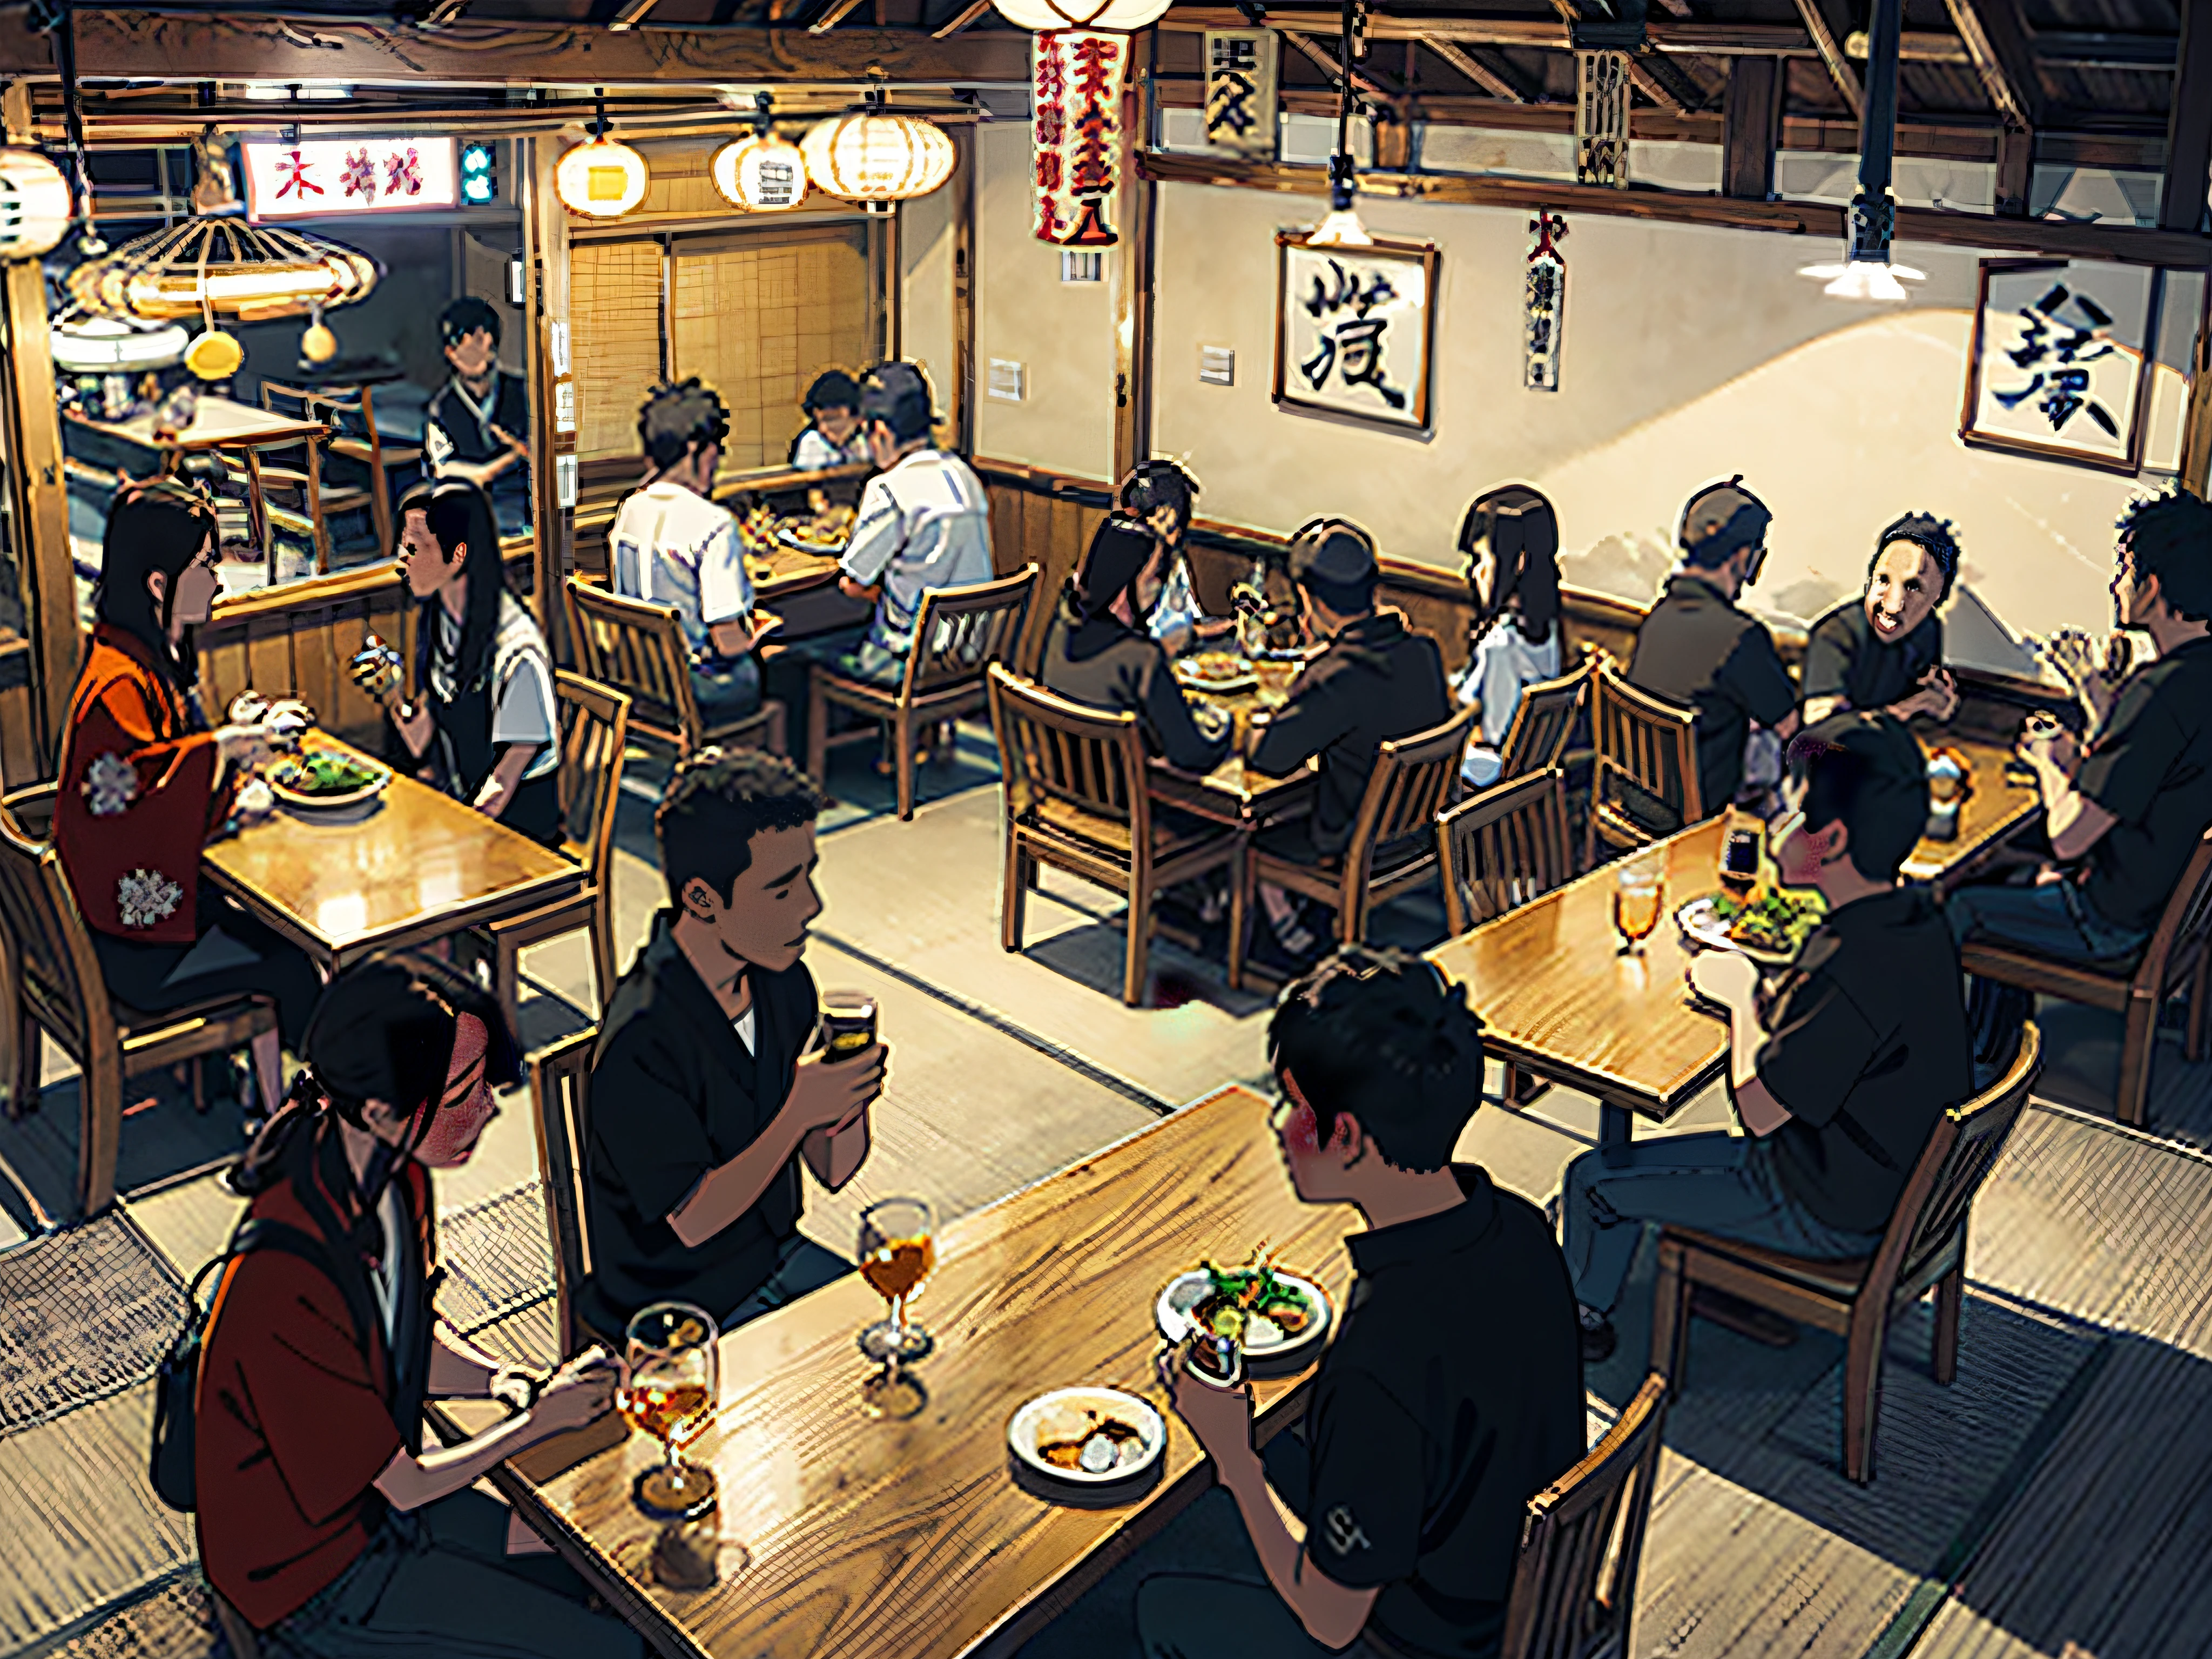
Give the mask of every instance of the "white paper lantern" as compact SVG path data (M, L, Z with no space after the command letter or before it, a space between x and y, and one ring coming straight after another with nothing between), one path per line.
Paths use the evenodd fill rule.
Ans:
M872 109L825 120L811 128L800 142L808 174L816 187L847 201L886 203L927 195L947 182L956 162L951 140L940 128L923 118Z
M40 258L58 245L72 217L73 204L70 185L56 165L34 149L0 147L0 259Z
M734 205L746 211L771 212L799 208L806 196L808 185L807 162L799 147L771 133L751 135L720 148L712 160L712 176L718 191Z
M112 319L88 318L51 326L50 341L55 367L70 374L89 374L161 368L180 362L189 340L185 329L173 324L149 329Z
M999 13L1018 27L1040 32L1076 28L1123 32L1141 29L1156 21L1168 9L1168 0L994 0Z
M570 149L561 159L556 171L556 191L568 210L588 217L605 219L617 218L635 210L644 198L650 178L645 160L636 150L617 141L601 138Z

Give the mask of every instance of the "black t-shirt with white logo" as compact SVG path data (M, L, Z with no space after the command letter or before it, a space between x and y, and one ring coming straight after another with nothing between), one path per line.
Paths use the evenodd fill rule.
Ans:
M1366 1628L1407 1659L1480 1659L1496 1653L1527 1503L1577 1462L1587 1447L1576 1306L1563 1255L1540 1212L1523 1199L1498 1191L1480 1167L1455 1166L1466 1201L1442 1213L1346 1238L1357 1275L1348 1313L1317 1374L1308 1431L1314 1472L1307 1510L1309 1562L1330 1578L1350 1588L1381 1587Z

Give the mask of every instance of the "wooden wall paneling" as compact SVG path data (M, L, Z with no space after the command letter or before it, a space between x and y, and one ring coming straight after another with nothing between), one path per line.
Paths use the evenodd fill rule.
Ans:
M293 674L295 694L316 711L325 730L341 732L341 720L350 721L359 718L346 696L347 692L364 706L369 701L354 686L343 664L359 648L367 630L365 600L350 600L330 605L314 618L314 625L297 628L293 640Z
M993 481L986 485L990 505L990 522L994 574L1001 577L1017 572L1029 557L1024 524L1028 503L1033 499L1028 490L1018 483Z
M243 622L210 624L200 630L198 641L201 676L200 693L203 704L211 720L219 719L231 700L248 684L246 627Z
M0 690L0 786L10 790L40 781L44 774L37 737L38 702L28 684Z
M295 687L292 649L295 623L305 621L300 613L278 612L250 618L246 628L246 685L272 698L294 696ZM321 614L319 611L306 614L313 617Z

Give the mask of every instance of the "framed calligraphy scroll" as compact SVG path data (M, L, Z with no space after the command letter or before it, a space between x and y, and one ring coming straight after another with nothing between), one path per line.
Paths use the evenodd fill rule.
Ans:
M1304 233L1279 233L1279 293L1273 395L1276 404L1316 409L1394 427L1425 430L1429 423L1433 311L1440 255L1434 246L1377 242L1369 246L1311 247Z
M1970 446L2002 449L2130 474L2139 471L2163 279L2156 268L2099 262L1984 260L1981 266L1979 301L1968 357L1960 438Z

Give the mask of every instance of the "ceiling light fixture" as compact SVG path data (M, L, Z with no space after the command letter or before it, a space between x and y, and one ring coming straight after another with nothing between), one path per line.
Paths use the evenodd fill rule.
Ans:
M865 103L847 113L819 122L806 132L799 144L812 185L841 199L860 203L871 212L888 212L894 202L926 196L947 182L957 160L951 138L933 122L887 109L880 88L870 90Z
M613 220L633 211L644 199L651 176L644 158L630 146L609 139L602 89L592 140L568 150L556 167L556 192L569 210L590 218Z
M994 0L998 10L1009 22L1034 32L1054 32L1070 29L1127 32L1141 29L1158 21L1168 9L1170 0L1099 0L1098 3L1073 0L1072 5L1063 6L1059 0Z
M73 217L73 196L68 180L53 161L36 149L11 146L0 149L0 260L40 258L59 244Z
M1923 281L1924 272L1892 263L1891 252L1896 211L1893 179L1901 31L1901 0L1874 0L1862 117L1858 187L1848 211L1849 238L1843 263L1802 267L1799 275L1824 282L1826 295L1850 300L1899 302L1909 297L1900 280Z
M1307 246L1330 248L1372 246L1374 240L1361 222L1355 209L1356 171L1351 150L1349 126L1355 103L1352 78L1356 33L1355 14L1362 0L1344 0L1342 10L1340 104L1336 145L1329 163L1331 211L1307 240Z

